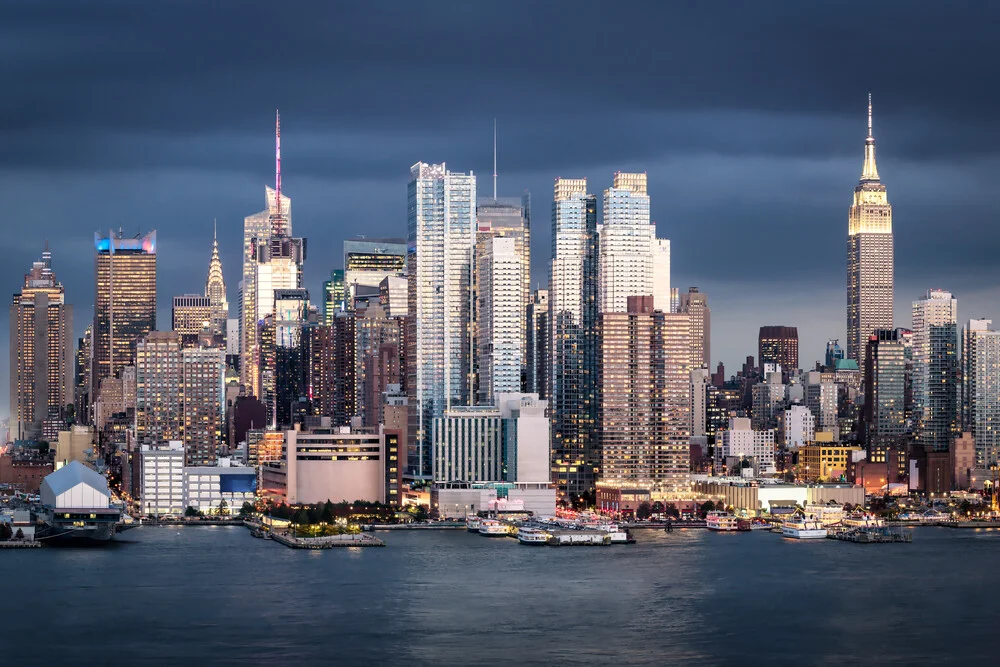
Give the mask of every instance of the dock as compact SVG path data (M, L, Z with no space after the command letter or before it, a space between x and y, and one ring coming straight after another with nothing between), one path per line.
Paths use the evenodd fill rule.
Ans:
M859 527L842 530L829 531L827 535L828 539L832 539L860 544L896 543L912 543L912 533L908 531L896 530L886 527Z
M38 548L42 547L42 543L37 541L21 540L13 540L9 541L0 541L0 548Z
M271 539L290 548L297 549L308 549L312 550L327 549L339 547L382 547L386 546L385 542L369 534L354 534L307 538L298 538L278 533L270 533Z

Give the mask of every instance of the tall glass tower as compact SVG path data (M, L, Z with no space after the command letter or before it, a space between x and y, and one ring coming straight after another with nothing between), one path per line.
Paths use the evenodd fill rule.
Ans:
M601 312L627 313L627 300L629 296L655 295L657 290L654 285L654 248L657 244L654 225L650 224L650 201L647 190L647 175L643 173L629 173L617 172L614 177L613 186L604 192L603 218L600 230L599 262L600 282L599 304ZM660 309L668 308L661 298ZM669 275L666 287L669 294Z
M551 370L549 374L552 439L552 477L561 495L577 496L594 490L599 456L595 433L597 403L596 390L597 358L596 328L598 320L598 246L596 196L587 193L587 179L559 179L555 181L552 215L552 254L549 285Z
M936 289L927 292L923 298L913 302L913 384L914 416L916 424L916 442L924 447L925 451L947 451L956 430L958 383L957 316L957 301L950 292Z
M444 164L417 163L411 167L411 177L408 187L408 219L407 258L409 294L408 299L409 326L413 335L409 337L407 354L408 390L411 400L411 430L416 444L409 465L412 475L429 478L431 471L431 427L434 418L443 417L445 411L455 405L467 405L471 398L472 370L473 257L476 223L476 175L449 172Z
M869 93L868 118L868 133L865 143L865 155L861 178L854 191L854 198L849 214L847 277L847 358L856 360L864 376L865 350L869 336L877 329L893 329L894 271L894 254L892 228L892 208L887 199L886 187L881 183L875 162L875 141L872 131L872 107Z

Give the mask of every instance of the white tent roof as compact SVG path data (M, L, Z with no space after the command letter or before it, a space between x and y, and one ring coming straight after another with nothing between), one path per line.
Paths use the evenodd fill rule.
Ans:
M45 477L40 486L40 494L43 505L55 506L60 496L82 484L87 486L103 496L111 497L106 478L77 461L72 461L66 465Z

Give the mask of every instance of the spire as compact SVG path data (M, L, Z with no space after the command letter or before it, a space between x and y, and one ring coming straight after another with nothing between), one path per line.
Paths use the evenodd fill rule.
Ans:
M495 202L497 198L497 125L496 118L494 118L493 155L493 198Z
M875 140L873 134L871 93L869 90L868 101L868 131L865 143L865 155L861 179L863 181L879 181L879 176L877 170L875 158Z
M217 218L213 218L213 242L217 247Z
M276 128L275 133L276 141L275 148L276 160L276 209L279 216L281 215L281 168L280 113L276 108Z

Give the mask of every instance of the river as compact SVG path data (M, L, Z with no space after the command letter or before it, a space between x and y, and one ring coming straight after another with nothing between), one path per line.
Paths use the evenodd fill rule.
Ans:
M637 531L638 544L603 548L525 547L508 538L489 539L461 531L399 531L381 534L388 548L300 551L251 537L245 529L233 527L142 527L124 534L119 542L105 549L21 549L0 551L4 606L2 664L235 665L391 664L395 665L586 664L644 665L983 664L996 662L1000 583L1000 532L918 528L912 544L860 545L823 540L793 541L770 533L718 534L701 530Z

